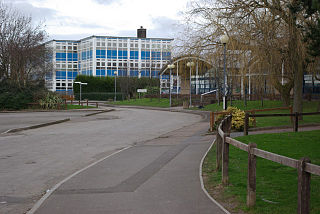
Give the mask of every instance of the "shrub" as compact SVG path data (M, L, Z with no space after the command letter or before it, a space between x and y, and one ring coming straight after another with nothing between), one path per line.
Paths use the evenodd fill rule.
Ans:
M75 82L79 81L88 83L88 85L82 85L82 99L100 100L104 100L113 99L114 97L115 77L96 77L92 76L78 75L75 80ZM151 79L147 77L140 77L142 78L134 77L117 77L116 82L117 80L117 100L126 98L129 94L131 98L137 93L137 89L143 89L149 87L155 87L159 88L159 79L155 78ZM73 87L76 98L77 100L80 92L79 84L74 84Z
M215 128L216 129L226 115L228 115L232 114L232 127L230 127L234 130L241 131L243 131L244 127L244 125L245 111L243 111L235 107L228 106L227 110L221 111L225 113L226 114L220 114L215 122L214 126ZM252 126L253 120L253 118L249 118L249 126Z
M48 92L45 97L44 97L38 101L41 107L41 108L48 109L57 109L59 105L62 105L63 101L61 97L54 93L50 92Z
M106 93L100 93L102 92L95 93L91 92L93 93L83 93L81 94L81 98L82 100L86 99L91 100L97 100L102 101L113 100L114 98L114 92ZM124 95L122 93L118 93L118 91L116 95L117 99L118 100L122 100L124 99ZM78 100L79 100L80 96L80 93L75 93L75 99Z
M0 82L0 110L15 110L24 109L28 107L28 103L36 102L37 101L35 97L38 97L38 95L43 93L45 90L43 85L39 83L39 84L28 85L24 87L19 87L13 84L8 81L4 81Z

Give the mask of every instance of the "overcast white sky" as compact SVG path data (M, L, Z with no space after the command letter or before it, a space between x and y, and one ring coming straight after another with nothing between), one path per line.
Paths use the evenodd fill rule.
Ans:
M174 38L179 30L179 22L182 18L181 12L186 10L187 4L189 0L2 0L27 15L31 15L35 22L44 21L50 39L79 39L93 35L122 36L136 36L136 29L142 26L147 29L147 37L168 38Z

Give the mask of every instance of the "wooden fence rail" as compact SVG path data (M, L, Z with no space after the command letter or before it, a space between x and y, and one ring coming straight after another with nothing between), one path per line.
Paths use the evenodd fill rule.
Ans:
M232 116L230 115L223 119L219 126L217 131L216 144L216 152L217 154L216 159L217 169L221 170L220 166L222 161L222 184L226 186L229 182L229 175L228 171L229 167L229 144L234 146L248 153L248 164L247 187L247 206L252 208L255 204L256 200L256 157L260 157L280 164L294 168L298 170L298 205L297 214L310 214L310 186L311 174L314 174L320 176L320 166L312 164L309 158L303 158L298 160L283 156L259 149L255 143L245 144L241 142L234 139L230 138L231 124Z
M292 106L290 106L288 107L271 108L263 109L256 109L248 110L244 111L247 113L251 113L251 115L255 115L256 112L274 111L277 110L289 110L292 115L293 110ZM210 112L210 131L212 132L214 129L214 124L216 120L219 115L226 115L229 113L225 112ZM256 121L254 116L253 126L256 127Z
M290 120L293 122L293 131L298 132L299 122L299 117L301 116L318 115L320 114L320 112L299 113L295 112L296 113L284 114L250 114L247 112L246 111L244 122L244 135L248 135L249 127L249 117L257 118L258 117L289 117L294 118Z
M85 103L87 107L88 106L90 105L88 104L95 104L95 105L97 109L99 105L98 102L94 102L86 100L87 101L82 101L78 100L80 101L76 101L70 100L72 101L68 102L69 103L72 105L75 104L76 105L77 104L83 106Z

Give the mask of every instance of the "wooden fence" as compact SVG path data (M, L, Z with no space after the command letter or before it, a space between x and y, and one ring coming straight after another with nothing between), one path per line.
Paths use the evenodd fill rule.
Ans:
M277 110L286 110L288 109L292 115L293 110L292 106L290 106L288 107L271 108L263 109L256 109L248 110L244 111L247 113L251 113L251 115L255 115L256 112L274 111ZM225 112L210 112L210 131L212 132L214 129L214 124L216 120L219 115L226 115L229 113ZM253 125L255 128L256 126L256 121L254 116Z
M71 101L64 100L63 103L57 103L56 105L56 109L61 110L66 110L67 108L67 104L76 105L77 105L77 104L82 106L84 105L89 106L89 104L94 104L98 109L99 105L98 102L92 102L87 100L85 101L75 101L71 100ZM29 106L33 107L42 108L40 104L41 103L28 103Z
M74 96L72 95L62 95L61 93L60 97L64 100L74 100Z
M320 112L301 113L296 113L298 112L287 114L249 114L249 112L246 112L244 120L244 135L248 135L249 127L249 117L254 117L252 118L261 117L278 117L287 116L291 117L291 121L293 125L293 130L294 132L298 132L299 122L299 118L300 116L315 115L319 115L320 113Z
M87 101L82 101L78 100L80 101L76 101L70 100L72 101L67 103L70 103L72 105L78 105L76 104L83 106L85 104L87 106L89 106L89 104L95 104L96 108L100 107L99 106L98 102L94 102L86 100Z
M225 118L220 124L217 131L216 140L216 165L218 170L222 170L222 184L226 186L229 184L229 176L228 172L229 168L229 146L230 144L248 153L248 164L247 187L247 203L246 201L248 207L254 207L256 200L256 157L260 157L280 164L294 168L298 170L298 207L297 214L310 214L310 186L311 174L314 174L320 176L320 166L312 164L309 158L304 158L297 160L262 150L257 148L257 146L255 143L245 144L241 142L234 139L230 138L231 124L232 116L230 115Z

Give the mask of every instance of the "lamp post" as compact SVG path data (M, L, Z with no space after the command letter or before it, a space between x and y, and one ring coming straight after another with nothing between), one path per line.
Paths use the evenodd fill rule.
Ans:
M169 96L170 108L172 106L172 102L171 95L172 91L171 93L171 83L172 69L176 67L175 66L174 64L170 64L167 66L170 70L169 79Z
M75 84L79 84L80 86L80 102L82 100L81 96L82 90L82 85L87 85L87 83L79 82L74 82Z
M115 89L114 102L116 102L116 81L118 73L118 71L114 71L115 79Z
M192 67L195 65L194 62L189 62L188 61L187 66L190 67L190 92L189 103L190 101L189 107L191 107L192 103L192 98L191 93L192 95L191 81L191 77Z
M227 80L226 69L226 44L228 43L229 39L230 38L226 35L224 35L220 37L220 42L223 44L224 48L224 79L223 83L224 81L223 96L223 109L226 110L227 108L227 102L226 95L227 97L226 91L227 93L226 88L227 81L226 78Z

